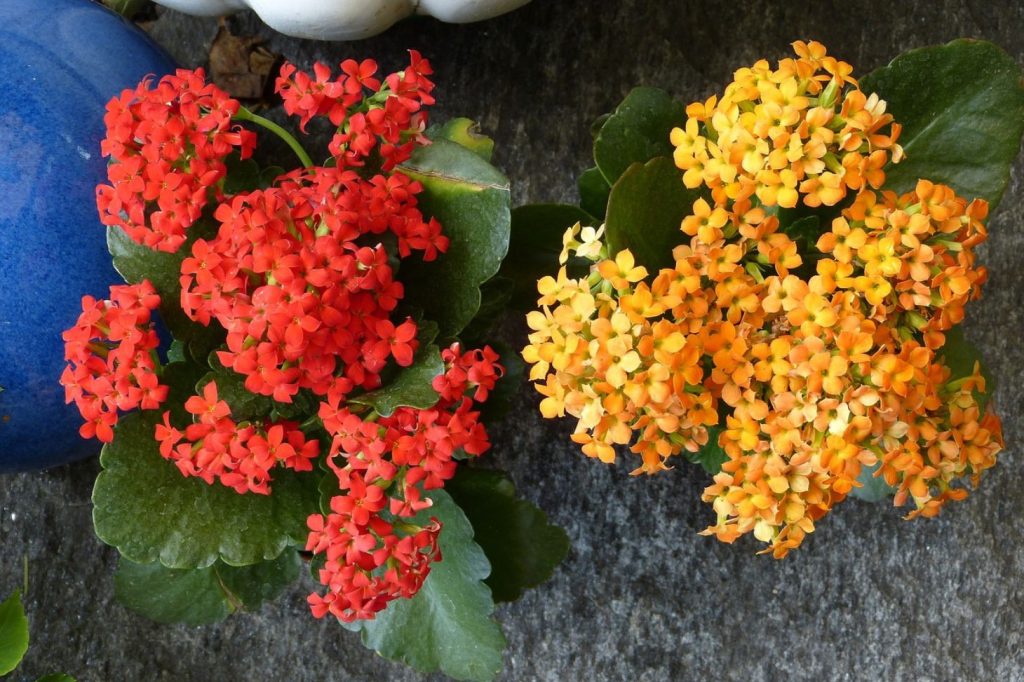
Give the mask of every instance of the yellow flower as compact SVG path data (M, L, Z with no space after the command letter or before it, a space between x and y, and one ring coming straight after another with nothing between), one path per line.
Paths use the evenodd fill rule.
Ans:
M625 290L630 288L630 284L644 279L648 274L646 268L636 265L632 254L628 249L619 252L613 260L606 260L601 262L597 265L598 273L617 290Z

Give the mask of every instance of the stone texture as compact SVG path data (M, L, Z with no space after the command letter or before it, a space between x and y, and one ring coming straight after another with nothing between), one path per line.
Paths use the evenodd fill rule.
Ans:
M510 643L503 680L668 680L717 676L729 679L1024 679L1021 572L1024 566L1024 468L1020 462L1024 376L1019 360L1024 282L1019 276L1024 245L1024 163L1018 162L982 257L992 272L986 295L969 309L968 336L981 345L999 383L997 399L1009 448L975 494L932 521L903 522L895 509L851 501L835 511L801 549L782 562L754 555L753 541L726 546L695 534L712 519L698 499L704 476L689 466L647 480L629 477L629 462L610 468L585 460L568 441L568 424L540 420L533 395L524 390L510 419L494 428L493 460L510 471L521 490L568 530L574 547L553 581L498 611ZM1024 64L1024 6L1010 0L970 3L917 0L903 2L823 3L537 0L522 10L487 23L458 27L418 19L361 43L320 44L273 35L249 14L231 20L236 33L265 35L269 47L297 63L373 55L386 67L396 67L408 46L422 50L436 65L440 102L434 120L457 114L477 118L498 143L496 161L514 180L516 202L573 200L575 174L590 163L588 124L637 84L658 85L687 100L702 99L721 87L734 68L764 56L776 60L796 38L817 38L864 73L904 50L966 36L993 39ZM28 566L32 647L17 680L61 669L83 680L415 680L419 676L364 649L350 632L307 616L304 584L260 611L203 628L157 626L115 603L111 577L116 555L91 534L89 493L98 465L94 460L48 472L0 478L0 595L21 586L24 561ZM216 31L216 22L163 12L150 31L183 65L200 65ZM505 325L510 339L522 341L523 328L514 318Z

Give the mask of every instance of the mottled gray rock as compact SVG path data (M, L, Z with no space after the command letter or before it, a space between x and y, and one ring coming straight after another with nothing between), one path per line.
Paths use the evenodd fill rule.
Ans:
M1024 377L1019 360L1024 320L1024 283L1019 274L1024 256L1024 163L1019 162L982 256L992 272L985 298L970 307L968 335L981 345L999 383L997 399L1009 448L976 493L935 520L904 522L896 510L852 501L838 508L800 550L781 563L755 554L753 541L727 546L695 534L712 519L698 499L704 477L689 466L651 479L630 478L628 463L608 468L584 459L568 441L569 424L540 420L534 397L524 390L512 418L494 429L493 460L510 471L520 490L567 529L574 545L569 558L551 582L498 611L510 643L503 680L670 680L716 676L739 680L810 679L1024 679L1021 573L1024 568L1024 469L1020 460ZM588 124L637 84L658 85L685 99L702 99L722 86L734 68L762 57L779 58L795 38L817 38L864 73L906 49L968 36L993 39L1024 64L1024 10L1017 1L824 3L537 0L511 15L478 25L446 26L427 20L410 21L371 41L330 45L273 36L250 15L232 20L236 32L268 36L268 46L298 63L373 55L386 68L397 67L409 47L421 49L436 66L440 103L434 116L464 115L478 119L498 143L496 160L514 180L516 202L572 200L575 174L590 161ZM0 478L0 595L21 585L23 559L28 561L32 648L16 680L62 669L84 680L414 680L415 673L377 657L335 624L310 619L303 597L311 585L301 585L261 611L202 628L157 626L116 604L111 577L116 555L92 536L89 495L98 464L88 461L53 471ZM165 12L151 30L183 65L200 65L217 24ZM509 338L522 341L523 327L509 319Z

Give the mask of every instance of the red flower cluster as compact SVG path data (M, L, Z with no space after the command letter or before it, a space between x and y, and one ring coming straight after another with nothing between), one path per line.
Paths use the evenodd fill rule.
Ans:
M97 186L97 204L103 225L122 227L135 241L160 251L175 252L185 240L185 230L196 221L210 198L221 198L219 184L226 174L225 158L237 148L243 159L250 156L255 145L255 134L232 125L232 118L239 110L239 103L214 85L205 83L203 70L182 70L162 78L152 90L147 79L134 89L127 89L108 103L105 118L107 134L101 145L102 154L115 161L108 166L108 183Z
M435 84L427 77L433 73L428 61L412 49L410 64L405 70L388 75L383 82L376 77L377 65L372 59L359 63L350 59L340 63L342 74L332 81L330 68L318 62L314 67L314 76L298 70L291 64L284 64L275 85L284 102L285 112L300 117L300 125L303 129L314 116L326 116L337 129L328 148L341 168L361 167L376 149L383 163L383 169L387 171L408 158L426 125L426 112L421 109L434 103L431 93Z
M168 388L160 384L152 351L158 347L159 341L151 322L151 312L157 308L161 300L148 280L138 285L111 286L109 300L98 300L88 295L82 298L82 313L73 327L64 332L66 367L59 382L65 387L66 403L74 402L85 421L79 431L83 438L95 437L106 444L113 440L113 428L118 418L118 412L137 408L155 409L167 398Z
M398 408L392 415L374 420L349 412L334 391L321 406L320 417L333 439L329 463L336 474L342 494L332 497L330 515L310 515L307 549L327 556L319 577L329 591L324 595L313 593L307 598L315 617L329 613L346 622L372 618L394 598L413 596L423 584L433 561L441 559L437 541L441 526L435 519L422 528L405 521L432 504L422 492L439 488L455 474L454 454L460 450L469 455L479 455L488 449L489 441L473 402L484 402L502 372L497 354L489 348L462 353L457 343L442 353L447 370L433 381L441 400L431 409ZM334 461L340 454L343 464Z
M155 436L162 456L173 461L184 476L201 478L209 485L215 480L239 493L251 492L262 494L270 494L270 470L277 465L298 471L312 470L312 461L320 454L317 440L307 440L294 422L235 423L227 402L219 400L216 382L211 381L204 386L202 396L193 396L186 401L185 408L197 420L181 431L170 424L170 412L164 412L163 424L157 424Z
M388 318L403 295L403 285L395 281L384 244L366 245L360 237L388 232L396 237L400 256L418 249L428 261L448 246L436 220L425 221L415 202L421 186L400 174L363 179L352 171L314 167L279 178L277 187L236 196L218 207L215 216L222 226L212 241L197 240L181 269L181 307L191 318L206 325L214 318L227 330L227 350L218 353L222 364L246 376L246 389L288 403L301 387L325 396L332 388L344 396L355 387L371 389L379 385L379 373L391 356L401 365L410 365L416 345L416 325L409 319L396 326Z

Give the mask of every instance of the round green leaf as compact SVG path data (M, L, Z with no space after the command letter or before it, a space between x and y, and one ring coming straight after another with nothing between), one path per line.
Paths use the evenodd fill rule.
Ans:
M945 332L946 341L939 352L941 362L951 370L950 380L954 381L972 375L976 361L980 366L980 370L985 382L985 392L974 391L974 397L983 413L989 400L995 389L996 383L995 378L986 367L978 349L966 339L960 324Z
M410 159L397 169L423 184L424 190L418 197L423 213L437 219L450 240L448 251L429 263L403 262L402 279L406 286L406 302L422 308L426 317L439 323L441 338L454 337L474 318L481 302L480 285L496 274L508 250L510 223L510 194L508 180L502 173L467 148L445 139L438 139L428 146L418 148Z
M698 192L685 188L681 175L670 158L658 157L642 165L638 163L630 167L613 187L610 195L606 220L606 237L610 252L614 254L629 248L638 264L646 266L652 274L662 267L673 265L672 248L684 242L685 237L680 228L682 219L691 212L693 203L699 196Z
M112 256L115 269L128 283L136 284L149 279L160 296L159 314L161 319L176 339L185 343L196 359L202 361L211 350L222 343L225 336L224 330L216 323L204 326L190 320L181 309L180 296L180 269L182 261L191 251L191 244L200 236L210 236L215 229L211 222L200 220L189 229L189 240L175 253L160 252L134 242L122 228L112 227L107 229L107 247Z
M720 472L723 464L730 458L720 446L718 440L722 428L718 426L707 426L708 436L708 441L701 449L694 453L684 450L682 454L691 462L699 465L709 474L713 476Z
M475 540L484 551L491 565L491 574L486 581L496 602L517 600L527 588L534 587L549 579L557 566L563 561L569 550L569 540L564 530L547 522L546 514L530 502L516 496L515 486L504 472L470 468L462 465L455 477L446 485L446 489L468 517L473 527Z
M391 382L379 389L351 398L350 402L372 407L381 416L391 416L398 407L404 406L424 409L431 407L437 403L439 396L432 386L433 380L444 372L444 365L438 347L432 344L422 347L417 353L411 366L401 369Z
M250 392L244 386L245 378L241 375L228 369L219 369L208 373L196 384L196 394L201 394L203 386L215 380L218 391L218 398L226 402L230 406L232 418L236 421L250 421L270 415L275 403L270 397Z
M473 528L463 512L445 491L437 490L429 493L435 504L420 514L412 523L424 524L434 516L444 525L439 539L443 560L435 564L420 591L412 598L393 601L375 619L356 623L354 629L361 630L364 644L387 658L403 662L424 673L439 672L459 680L492 680L501 669L505 639L497 622L491 617L494 607L491 591L483 581L491 570L485 553L473 540Z
M494 143L493 139L485 135L481 134L479 124L468 118L455 118L443 124L432 126L425 134L432 140L445 139L458 144L468 149L485 161L489 163L493 157Z
M534 204L517 207L511 211L511 235L507 257L501 267L501 274L514 282L513 303L521 308L532 309L537 299L537 280L546 275L553 275L559 268L559 255L563 248L562 237L566 230L577 222L596 227L599 221L587 212L575 206L559 204Z
M119 601L128 608L158 623L181 623L197 625L215 622L223 619L238 609L257 610L264 602L275 598L299 576L300 561L297 552L287 550L276 559L246 566L234 567L219 561L208 567L192 569L170 569L158 562L141 564L121 558L115 576L115 593Z
M28 648L29 636L28 623L21 600L20 591L16 591L0 604L0 675L6 675L18 667Z
M603 219L606 215L608 199L611 188L599 169L595 167L584 171L578 178L578 187L581 208L599 219Z
M985 198L993 209L1001 198L1009 179L1011 166L1019 151L1024 124L1024 89L1021 70L1015 60L994 44L983 41L960 39L944 45L916 49L900 55L887 66L873 72L859 82L865 93L876 93L887 102L887 110L903 128L899 141L906 151L906 160L886 168L886 188L902 193L911 190L920 178L951 185L961 196Z
M649 87L640 87L631 91L623 101L601 126L594 142L594 158L597 166L609 185L612 186L633 163L643 163L660 156L672 157L673 148L669 140L671 129L685 124L685 106L661 90Z
M287 470L274 471L271 495L239 494L219 484L208 485L199 479L184 477L171 462L160 457L153 429L160 419L159 412L152 411L129 414L116 426L114 442L104 446L99 460L103 469L97 478L93 493L93 520L97 536L104 542L115 547L129 560L146 564L158 561L170 568L200 568L210 566L219 560L231 565L242 566L276 558L289 546L304 544L307 536L306 518L317 510L317 472L297 473Z
M897 490L888 484L881 476L873 476L880 466L880 462L870 466L863 467L857 481L862 486L851 488L850 496L867 502L876 503L892 497Z

